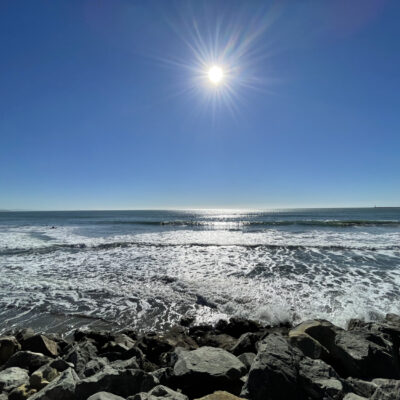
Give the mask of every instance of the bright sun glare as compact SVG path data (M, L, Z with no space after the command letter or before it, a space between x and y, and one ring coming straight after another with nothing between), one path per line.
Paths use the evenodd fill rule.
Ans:
M224 76L222 68L217 66L214 66L210 68L208 72L208 77L211 82L216 85L220 84Z

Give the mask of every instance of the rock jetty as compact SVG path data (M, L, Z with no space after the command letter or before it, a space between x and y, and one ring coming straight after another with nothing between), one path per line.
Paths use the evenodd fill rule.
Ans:
M213 400L309 400L317 399L334 400L400 400L400 316L389 314L381 322L350 321L347 329L342 329L325 320L310 320L293 327L286 326L268 327L253 321L236 318L220 321L215 325L192 326L193 322L190 318L182 319L181 324L161 333L140 334L131 329L118 332L86 330L77 330L69 340L59 335L36 333L31 329L19 330L0 337L0 400L186 400L190 399Z

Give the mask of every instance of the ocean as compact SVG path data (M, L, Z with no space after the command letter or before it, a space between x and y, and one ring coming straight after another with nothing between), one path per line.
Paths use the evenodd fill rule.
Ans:
M221 318L239 316L258 320L266 324L293 323L310 318L324 318L344 327L350 318L378 319L388 312L400 313L400 208L353 208L349 209L299 209L262 211L240 210L98 211L44 212L0 212L0 328L2 332L19 327L32 327L37 330L51 332L70 332L79 327L114 329L130 327L140 330L162 330L175 323L184 315L193 315L198 323L212 323Z

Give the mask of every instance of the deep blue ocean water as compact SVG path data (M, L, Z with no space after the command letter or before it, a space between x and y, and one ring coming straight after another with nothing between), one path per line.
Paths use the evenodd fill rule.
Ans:
M232 210L29 212L0 212L0 330L4 331L19 326L28 326L47 331L70 331L79 326L113 328L162 329L178 321L182 315L189 313L194 315L199 323L210 322L236 315L257 319L265 323L294 322L315 317L326 318L343 327L350 318L378 319L388 312L400 313L400 208L362 208L356 209L303 209L260 211Z

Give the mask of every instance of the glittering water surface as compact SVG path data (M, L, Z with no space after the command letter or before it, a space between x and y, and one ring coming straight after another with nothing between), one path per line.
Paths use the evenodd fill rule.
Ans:
M133 326L139 329L161 329L176 322L187 312L193 313L199 322L212 322L220 318L238 315L273 324L285 321L294 322L313 317L323 317L343 326L350 317L374 319L388 312L400 313L400 208L329 209L253 212L217 210L203 211L26 212L0 214L0 330L6 330L21 325L49 331L69 331L78 326L113 328Z

